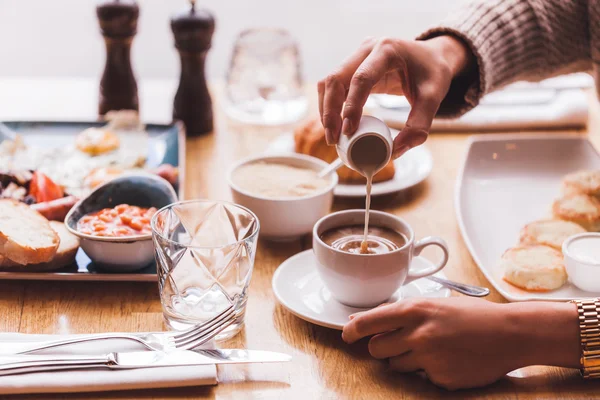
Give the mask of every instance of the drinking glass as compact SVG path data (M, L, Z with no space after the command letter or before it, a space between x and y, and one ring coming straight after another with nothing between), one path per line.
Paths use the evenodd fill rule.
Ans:
M249 285L252 273L259 230L259 222L257 217L247 209L232 203L217 201L195 200L171 204L158 211L152 219L152 227L159 282L159 289L164 318L169 327L176 330L183 330L212 318L233 304L238 314L236 321L217 336L217 340L227 339L235 335L243 325Z
M243 31L236 40L226 80L226 112L231 118L246 123L265 125L282 125L296 122L306 114L307 108L307 100L304 94L299 50L296 43L287 31L280 29L258 28Z

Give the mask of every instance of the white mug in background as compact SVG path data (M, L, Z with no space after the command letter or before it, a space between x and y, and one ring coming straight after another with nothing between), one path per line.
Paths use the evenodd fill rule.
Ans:
M393 215L378 211L370 211L371 223L373 227L387 228L405 235L406 242L402 247L391 252L378 254L360 254L343 252L328 245L320 238L323 233L331 229L364 224L365 210L347 210L334 213L321 218L315 225L313 231L313 248L317 261L317 269L321 278L333 297L341 303L353 307L373 307L385 302L403 285L417 279L429 276L441 270L447 264L449 252L447 245L443 239L436 237L428 237L415 241L413 229L404 221ZM411 270L410 265L414 256L418 256L424 248L430 245L438 246L443 252L442 259L434 266L418 271Z
M393 141L389 127L382 121L377 118L370 116L363 116L355 133L351 136L341 134L336 148L338 155L345 165L360 173L365 172L365 167L369 167L375 174L387 165L391 159L393 150Z

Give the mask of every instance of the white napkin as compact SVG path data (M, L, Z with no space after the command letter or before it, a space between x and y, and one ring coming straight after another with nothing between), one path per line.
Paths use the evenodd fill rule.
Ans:
M571 127L581 128L586 126L588 119L588 94L581 89L593 86L593 80L588 74L573 74L544 80L538 83L519 82L485 96L477 107L457 119L434 119L431 131L462 131L501 130ZM390 126L400 129L404 126L411 107L403 96L375 95L368 102L366 107L371 114L382 119Z
M215 364L205 366L163 367L129 370L106 370L102 369L59 371L4 376L0 376L0 394L50 393L85 392L157 388L212 385L217 383ZM35 354L69 354L96 355L119 351L141 351L147 349L143 346L130 340L114 339L103 341L96 341L65 346ZM38 335L11 333L0 333L0 349L10 348L10 342L35 341L60 339L70 336L50 335Z

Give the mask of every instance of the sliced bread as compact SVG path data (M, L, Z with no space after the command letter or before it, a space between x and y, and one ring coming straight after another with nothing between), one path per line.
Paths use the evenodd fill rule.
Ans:
M60 244L54 258L48 262L35 264L21 265L5 257L0 256L0 270L14 271L18 270L31 272L40 271L49 271L63 268L74 263L77 252L79 248L79 240L75 235L71 234L62 222L54 221L50 221L50 225L60 238Z
M39 213L25 204L13 200L3 199L0 203L0 254L18 264L24 265L47 262L53 259L59 246L60 239L57 233L52 229L48 220Z

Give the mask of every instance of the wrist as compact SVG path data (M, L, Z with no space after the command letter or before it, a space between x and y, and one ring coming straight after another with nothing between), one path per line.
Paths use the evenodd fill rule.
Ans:
M442 35L426 40L426 43L436 48L449 67L452 74L453 78L466 74L471 69L475 62L473 54L466 44L454 36L446 35Z
M510 330L513 332L517 350L518 367L533 365L547 365L571 368L580 368L580 345L578 315L576 305L571 303L533 302L529 303L509 304L502 305L507 309Z

